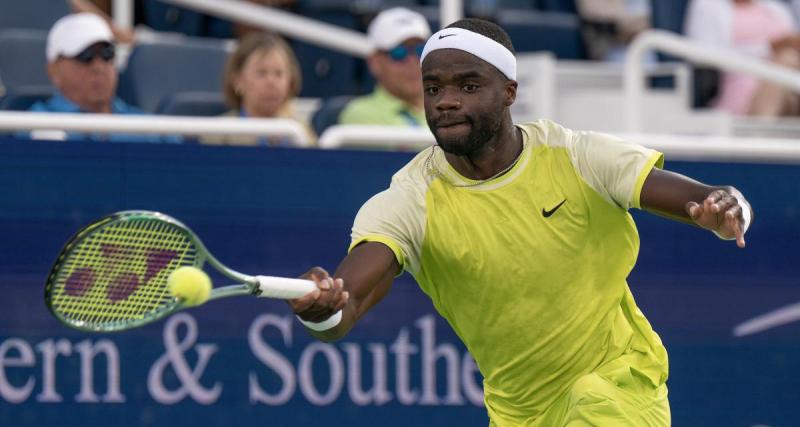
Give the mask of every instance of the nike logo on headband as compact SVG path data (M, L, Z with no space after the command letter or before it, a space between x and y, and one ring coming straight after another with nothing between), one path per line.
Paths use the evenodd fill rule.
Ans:
M441 39L452 36L454 36L457 34L440 34L438 38L439 39Z

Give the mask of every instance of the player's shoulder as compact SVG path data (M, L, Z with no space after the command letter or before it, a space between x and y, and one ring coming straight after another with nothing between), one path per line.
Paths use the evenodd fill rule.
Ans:
M411 212L420 212L419 207L424 207L425 201L425 196L430 185L430 169L429 162L430 156L435 154L433 146L417 154L414 158L392 176L391 183L388 188L376 194L367 201L362 208L359 215L363 217L399 218Z
M531 146L544 146L556 148L561 147L565 147L571 142L573 131L553 121L546 119L539 119L539 120L516 124L526 135Z
M405 191L424 192L429 187L432 180L436 175L434 172L437 156L442 154L441 150L436 149L436 146L431 146L421 151L409 162L394 174L392 178L392 187L396 187Z

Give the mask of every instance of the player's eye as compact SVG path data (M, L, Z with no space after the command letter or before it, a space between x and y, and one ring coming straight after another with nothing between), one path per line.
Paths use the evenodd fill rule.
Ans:
M434 86L428 86L424 88L426 94L433 96L434 96L438 94L440 89L438 87Z
M466 84L462 86L462 90L467 93L472 93L476 92L479 88L479 86L475 84Z

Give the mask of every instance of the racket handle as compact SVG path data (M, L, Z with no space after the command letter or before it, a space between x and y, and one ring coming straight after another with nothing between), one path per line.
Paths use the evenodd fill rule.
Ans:
M259 297L265 297L283 299L293 299L301 297L318 288L314 282L310 280L289 278L270 276L255 276L260 290Z

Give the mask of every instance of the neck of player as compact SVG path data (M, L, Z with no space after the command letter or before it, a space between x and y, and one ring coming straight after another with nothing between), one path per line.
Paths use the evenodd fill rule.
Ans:
M521 131L513 124L510 114L506 113L499 131L478 150L468 155L445 154L447 160L459 174L467 178L475 180L487 180L508 171L518 158L523 148Z

